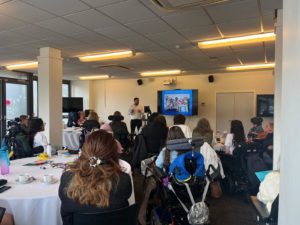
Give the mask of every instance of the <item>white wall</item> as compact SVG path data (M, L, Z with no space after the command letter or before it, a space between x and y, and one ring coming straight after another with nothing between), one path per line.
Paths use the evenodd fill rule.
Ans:
M92 82L90 81L71 81L71 96L74 97L83 97L83 108L86 109L92 109L93 107L93 95Z
M205 117L209 119L214 130L215 128L216 118L216 92L235 92L252 91L257 94L270 94L274 93L274 80L273 71L269 70L266 71L247 72L231 73L214 75L215 79L215 83L209 83L206 75L182 76L177 76L177 84L174 86L163 86L163 80L169 79L167 77L151 78L143 78L143 85L139 86L137 84L136 79L118 79L93 81L94 108L98 113L103 121L107 121L107 117L112 114L115 110L119 110L125 117L125 121L129 123L128 109L133 100L134 97L139 97L142 105L149 105L153 112L157 110L157 90L174 89L199 89L199 115L188 118L187 122L193 129L199 117ZM167 119L170 125L172 122L172 117L168 116Z

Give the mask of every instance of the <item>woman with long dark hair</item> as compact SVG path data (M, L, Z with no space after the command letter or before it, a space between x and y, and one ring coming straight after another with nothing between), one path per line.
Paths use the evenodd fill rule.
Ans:
M199 137L201 138L210 145L212 144L213 136L213 130L211 129L209 121L205 118L203 118L199 120L196 127L193 131L192 136L194 138Z
M164 168L168 168L169 166L178 155L180 153L176 151L170 151L166 148L163 148L159 154L157 159L155 163L157 167ZM168 133L167 140L183 139L185 136L183 132L180 127L176 126L174 126L170 128Z
M117 149L117 145L112 135L101 129L90 134L83 147L82 153L78 160L71 167L69 171L63 173L59 189L59 196L61 200L61 214L64 225L69 225L73 224L72 218L74 212L99 212L118 209L128 206L129 204L128 200L131 194L132 190L131 178L127 173L123 172L119 163Z
M40 148L41 150L38 152L43 152L48 144L48 143L47 139L43 131L45 130L45 124L41 118L32 118L29 122L29 143L31 147L36 149ZM35 153L37 153L36 150Z
M233 150L240 144L245 143L246 140L245 135L244 128L242 122L239 120L232 120L231 123L230 133L228 134L227 135L225 141L225 153L228 154L232 154Z

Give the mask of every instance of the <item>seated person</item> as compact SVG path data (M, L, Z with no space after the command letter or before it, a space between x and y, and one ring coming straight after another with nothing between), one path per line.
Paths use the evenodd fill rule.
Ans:
M113 135L113 133L112 129L109 124L105 123L101 125L100 130L103 130ZM117 143L117 152L120 154L122 154L124 149L120 143L116 138L115 140Z
M84 144L81 156L76 160L74 165L71 165L70 170L63 173L61 179L59 190L59 196L61 200L61 214L64 225L73 225L73 213L80 211L80 212L93 213L119 209L129 205L128 199L130 198L133 189L130 175L124 172L123 171L118 158L116 143L112 135L104 131L100 130L91 133Z
M23 134L27 134L29 133L28 120L28 116L26 115L21 115L20 118L20 126L21 132L25 133Z
M85 117L85 113L83 111L79 111L78 113L78 117L79 117L77 121L77 125L80 127L82 127L82 126L86 119Z
M112 121L109 125L110 125L114 134L123 134L127 135L129 134L126 123L122 121L124 120L124 118L119 111L115 111L113 115L109 116L108 119Z
M68 114L68 118L67 127L78 127L79 125L77 124L78 118L78 113L76 112L71 112Z
M176 115L175 115L173 119L174 126L177 126L181 128L185 136L185 138L190 138L192 137L192 133L190 129L186 124L185 126L185 121L186 119L184 115L180 114Z
M273 123L268 123L266 126L265 130L266 136L262 143L263 159L264 161L267 165L269 169L272 169L273 165Z
M192 136L194 138L199 137L201 138L210 145L212 145L213 137L213 130L211 129L209 121L205 118L203 118L199 120L196 127L193 131Z
M238 120L232 120L231 123L230 133L226 135L225 142L225 154L229 154L232 155L234 149L240 144L242 144L246 142L245 134L244 132L244 128L242 122Z
M272 205L273 202L279 193L280 183L280 172L278 171L273 171L267 175L261 183L259 189L259 191L257 195L258 200L266 204L267 209L269 213L270 213Z
M154 120L154 121L149 124L142 129L141 134L143 135L148 152L149 153L153 153L158 154L160 150L164 147L167 137L168 132L168 128L166 125L166 120L164 116L160 115L158 115Z
M169 168L169 166L178 155L179 154L182 152L182 153L185 151L170 151L166 148L164 147L160 152L157 158L155 163L157 167L162 168ZM174 126L169 129L167 140L172 140L185 138L184 134L180 128L181 127L175 126Z
M253 126L249 131L247 137L249 139L255 139L258 134L264 132L263 127L262 129L262 125L263 119L260 117L252 117L254 118L250 118L252 119L250 120Z
M93 130L94 129L98 129L100 128L99 117L97 113L93 111L90 111L89 115L87 119L83 124L82 127L89 131Z
M29 122L29 143L32 148L36 149L36 153L46 151L46 146L47 148L48 143L47 139L43 131L45 130L45 124L42 119L38 118L32 118Z

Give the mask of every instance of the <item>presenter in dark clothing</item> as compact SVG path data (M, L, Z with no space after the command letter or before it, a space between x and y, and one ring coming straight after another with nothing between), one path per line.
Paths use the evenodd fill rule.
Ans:
M131 129L131 134L132 136L135 132L136 127L138 131L142 125L142 124L143 106L139 104L139 98L135 97L134 100L134 104L130 106L129 110L129 114L131 117L130 125Z

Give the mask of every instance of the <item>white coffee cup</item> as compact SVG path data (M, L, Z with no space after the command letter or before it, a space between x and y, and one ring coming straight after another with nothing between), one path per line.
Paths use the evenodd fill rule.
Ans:
M18 181L21 183L27 182L30 178L30 175L28 174L20 174L18 178Z
M46 183L51 183L53 180L54 179L52 174L47 174L43 176L43 182Z

